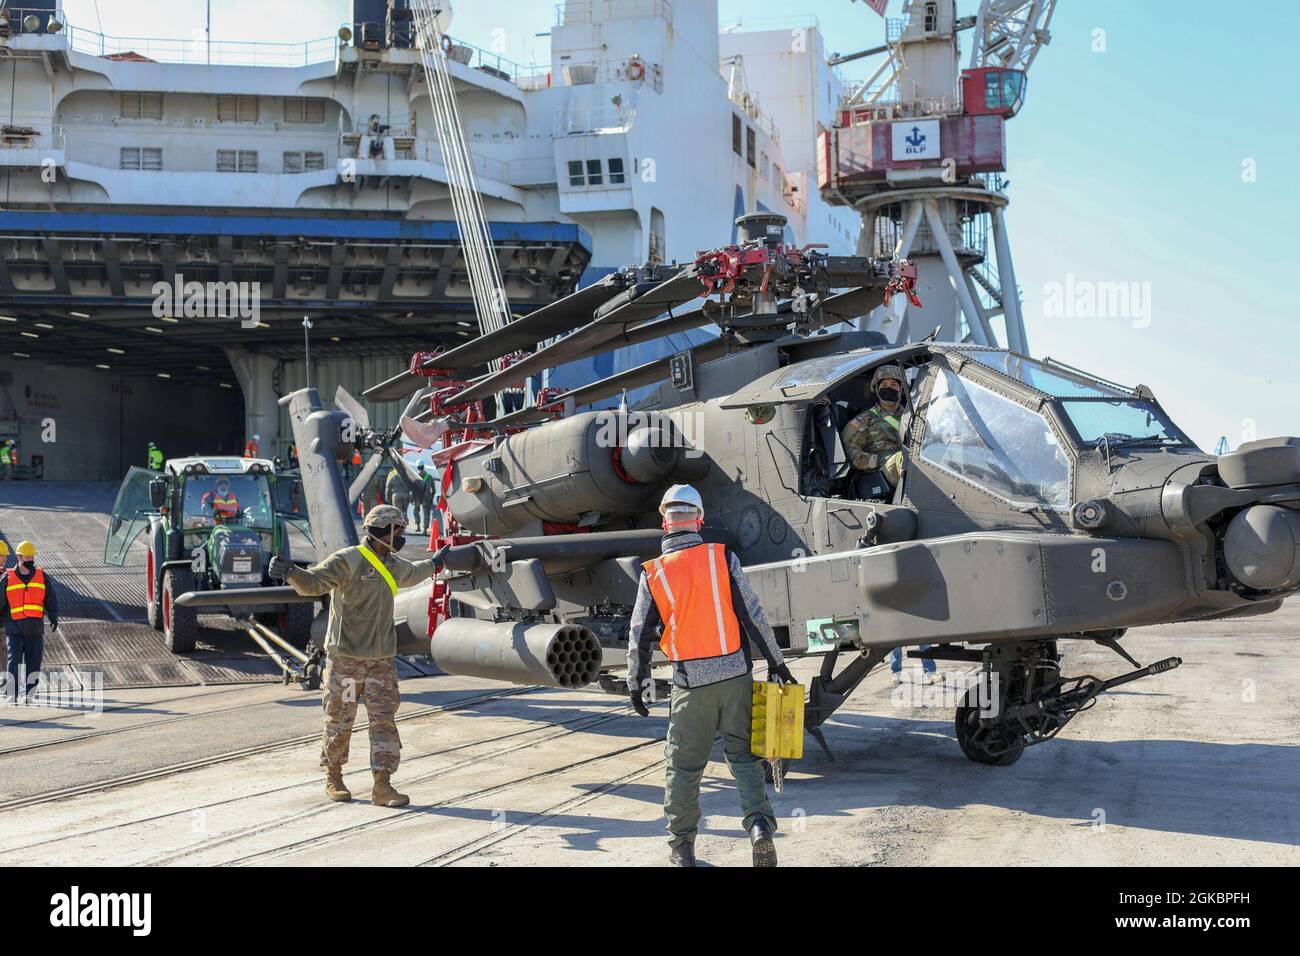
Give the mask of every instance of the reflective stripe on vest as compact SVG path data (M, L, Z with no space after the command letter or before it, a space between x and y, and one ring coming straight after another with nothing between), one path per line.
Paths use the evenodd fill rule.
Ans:
M725 549L721 544L702 544L667 554L646 563L647 582L665 624L659 646L671 661L680 661L725 656L740 650L740 627L731 601L730 572Z
M398 592L398 586L391 574L378 557L369 549L364 545L359 545L358 548L363 557L369 562L387 583L394 597Z
M45 575L42 569L37 567L30 582L24 583L12 568L5 576L5 589L10 615L15 621L29 618L38 619L43 616L46 591Z
M872 415L891 427L896 433L900 431L900 419L896 416L887 414L880 410L878 406L872 406L869 410Z

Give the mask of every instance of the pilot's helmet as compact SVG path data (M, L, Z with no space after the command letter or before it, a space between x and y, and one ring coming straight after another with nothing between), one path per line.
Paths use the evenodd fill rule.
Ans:
M892 379L900 383L900 385L906 386L906 377L904 371L899 365L889 364L877 368L872 377L870 385L870 389L874 393L880 383L885 380Z

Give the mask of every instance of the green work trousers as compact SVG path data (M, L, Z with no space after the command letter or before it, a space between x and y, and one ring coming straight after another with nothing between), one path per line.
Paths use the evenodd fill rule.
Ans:
M673 686L666 751L667 767L664 804L671 847L695 840L701 815L699 801L700 783L717 735L721 734L725 757L738 788L746 830L760 817L766 817L775 829L776 820L768 798L760 759L750 752L752 697L753 680L750 673L723 681L691 689Z

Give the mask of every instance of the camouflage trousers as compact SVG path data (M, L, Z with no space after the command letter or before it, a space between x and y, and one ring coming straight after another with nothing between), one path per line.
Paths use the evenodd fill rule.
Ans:
M369 721L371 770L394 772L399 766L401 743L394 717L400 702L398 680L394 657L370 660L330 655L324 676L323 697L325 719L320 763L322 767L341 767L347 762L352 731L359 703L365 704Z

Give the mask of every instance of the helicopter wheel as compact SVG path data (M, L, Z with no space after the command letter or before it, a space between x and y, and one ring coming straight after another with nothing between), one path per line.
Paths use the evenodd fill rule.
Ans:
M955 712L955 736L964 755L974 762L991 766L1008 766L1014 764L1023 754L1026 745L1017 737L1009 743L1007 749L997 748L997 752L990 752L990 745L1007 743L1002 736L1003 724L987 728L980 727L980 709L977 699L977 688L970 688Z

